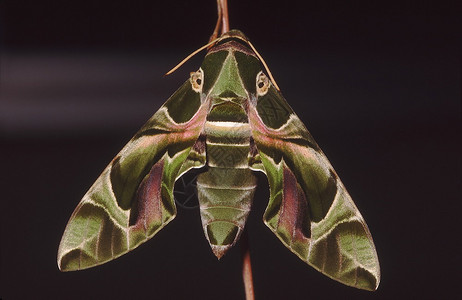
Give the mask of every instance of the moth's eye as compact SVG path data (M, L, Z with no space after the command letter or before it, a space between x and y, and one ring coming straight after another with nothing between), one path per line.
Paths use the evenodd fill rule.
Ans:
M256 80L256 86L257 94L258 96L262 96L266 94L268 91L270 84L270 82L268 78L264 73L260 71L257 75Z
M201 92L203 83L203 73L202 69L199 69L198 71L190 73L190 79L193 90L197 92Z

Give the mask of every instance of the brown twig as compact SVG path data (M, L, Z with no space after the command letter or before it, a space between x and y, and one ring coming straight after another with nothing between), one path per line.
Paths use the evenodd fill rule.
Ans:
M199 52L205 49L210 49L214 44L220 40L218 36L221 28L221 35L229 31L229 22L228 11L227 0L217 0L218 16L216 25L212 34L209 40L209 43L198 49L189 55L173 68L164 75L168 75L172 73L176 70L188 60ZM257 51L253 48L252 48L255 52ZM270 76L271 78L271 72Z
M246 228L244 231L240 239L241 254L242 264L242 275L244 283L245 292L246 300L253 300L255 299L253 283L252 272L251 261L249 247L249 240Z
M220 36L229 31L229 20L228 9L227 0L217 0L217 9L218 13L217 22L209 41L210 42L218 38L220 33Z
M228 7L227 0L217 0L218 5L221 6L222 13L221 17L222 17L221 33L222 35L227 32L229 31L229 22Z

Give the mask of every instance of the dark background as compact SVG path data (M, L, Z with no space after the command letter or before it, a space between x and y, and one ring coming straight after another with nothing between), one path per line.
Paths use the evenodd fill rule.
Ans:
M461 173L460 33L461 23L457 2L427 2L370 4L376 1L234 1L229 2L231 27L243 30L266 60L287 100L305 123L333 164L366 220L373 235L381 264L382 280L378 290L373 293L346 287L324 276L302 262L285 248L261 221L268 197L267 182L262 178L248 223L257 299L331 299L335 298L414 299L448 298L460 285L460 227ZM187 55L207 42L216 21L215 1L15 1L0 1L1 80L0 84L1 166L1 271L0 296L4 299L178 299L243 299L239 247L235 247L218 262L212 253L203 235L198 211L179 209L177 218L154 238L127 255L99 267L80 272L60 273L56 265L56 251L67 220L80 199L106 165L138 129L200 64L202 53L168 78L162 75Z

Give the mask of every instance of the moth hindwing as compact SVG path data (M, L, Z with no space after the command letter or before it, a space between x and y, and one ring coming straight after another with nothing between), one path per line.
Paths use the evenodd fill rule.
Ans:
M284 245L301 259L322 273L349 286L370 290L376 290L380 279L379 263L371 235L365 222L333 168L306 128L287 103L273 82L267 76L257 53L241 32L233 30L226 33L209 50L200 69L191 76L148 121L113 160L85 195L73 213L65 230L58 252L58 267L64 271L84 269L104 263L132 250L153 236L176 216L173 188L176 180L194 167L202 170L197 179L197 190L203 229L214 254L219 258L235 244L243 230L250 210L257 181L254 172L262 172L267 176L270 189L270 199L263 218L265 223Z

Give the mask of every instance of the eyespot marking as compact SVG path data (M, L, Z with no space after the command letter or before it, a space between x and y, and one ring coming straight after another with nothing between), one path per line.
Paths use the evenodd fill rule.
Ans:
M192 89L196 92L200 93L202 91L203 81L203 73L202 69L199 69L198 71L190 73L190 80L192 87Z
M259 96L263 96L268 92L270 84L270 82L267 76L261 71L257 74L256 79L256 87L257 95Z

